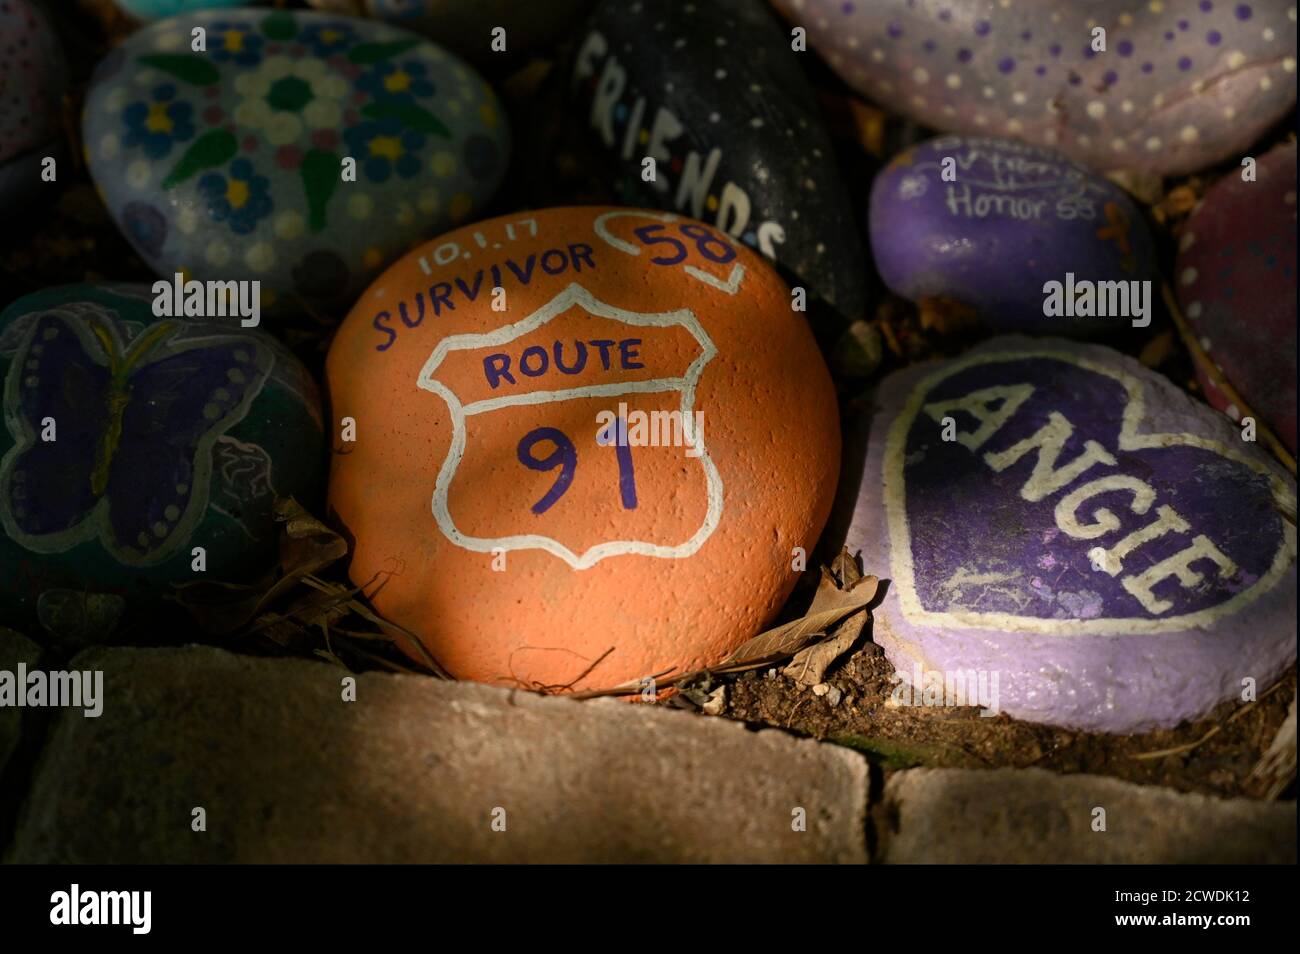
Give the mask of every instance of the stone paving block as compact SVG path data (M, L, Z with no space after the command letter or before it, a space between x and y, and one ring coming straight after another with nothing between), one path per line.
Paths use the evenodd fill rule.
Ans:
M877 861L904 863L1296 863L1296 804L1237 799L1225 800L1089 775L1059 775L1040 769L963 770L959 769L916 769L893 774L886 783L882 803L873 810L880 838ZM1106 831L1093 831L1094 809L1104 808Z
M30 668L35 668L42 653L39 646L16 631L0 626L0 671L16 674L20 663ZM0 778L3 778L6 766L20 744L25 710L17 707L0 706Z
M256 659L202 646L179 649L93 649L73 660L75 668L104 670L104 713L96 720L61 712L42 754L8 860L28 862L865 862L866 762L848 750L655 706L607 700L584 703L403 675L365 674L357 678L355 703L341 701L343 670L309 661ZM191 831L192 809L205 808L207 831ZM806 832L792 831L795 808L806 810ZM492 829L496 808L504 809L505 832Z

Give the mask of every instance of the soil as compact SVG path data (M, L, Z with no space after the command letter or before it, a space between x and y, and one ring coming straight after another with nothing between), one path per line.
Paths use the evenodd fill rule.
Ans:
M887 773L909 767L1039 767L1067 773L1092 773L1219 796L1257 796L1250 774L1282 722L1297 688L1294 668L1272 687L1261 687L1256 704L1224 703L1203 720L1171 730L1124 736L1090 734L1025 723L1005 716L982 717L977 708L908 707L890 703L898 682L868 629L859 646L829 670L825 681L834 690L820 696L770 669L721 678L726 690L722 716L755 725L774 726L856 749ZM77 131L82 99L91 68L131 27L109 0L58 0L53 4L74 84L64 105L70 161L60 172L60 191L0 233L0 308L21 295L52 285L84 281L153 281L154 276L114 227L81 162ZM810 72L838 148L855 207L864 211L871 172L898 149L929 134L859 101L825 69L814 63ZM547 51L499 82L517 130L531 130L531 154L522 135L507 184L484 216L528 206L527 185L534 156L546 155L552 171L583 168L537 125L553 100L545 80L561 49ZM959 309L921 314L910 304L882 293L871 323L883 342L883 360L872 377L922 359L958 354L983 337ZM253 653L323 656L355 670L409 667L409 659L392 649L370 644L365 652L350 650L341 637L330 643L308 627L297 627L286 636L269 633L217 641L226 648ZM1171 274L1178 227L1206 186L1233 164L1174 182L1150 197L1147 212L1162 250L1166 275ZM1162 310L1144 336L1112 342L1192 392L1197 390L1194 365ZM301 325L276 329L310 369L319 374L332 327L341 316L304 316ZM192 641L196 635L171 608L152 620L136 620L110 637L112 642L154 645ZM865 382L837 372L845 420L852 419ZM1251 152L1258 156L1289 132L1279 127ZM47 634L43 641L59 655L68 655L81 645L61 645ZM573 192L595 202L615 198L575 186ZM342 583L346 559L322 576Z
M1229 797L1258 795L1250 773L1280 727L1297 687L1294 669L1272 687L1261 687L1255 705L1226 701L1204 719L1174 729L1122 736L1072 731L1015 720L1003 714L985 718L977 707L906 706L890 701L900 684L880 647L868 641L827 674L826 683L842 695L834 706L835 691L820 696L773 670L752 671L736 677L727 688L724 716L753 724L779 727L855 749L887 772L919 766L968 768L1037 767L1062 772L1106 775L1137 783L1164 785L1182 791ZM1294 784L1284 797L1294 798Z

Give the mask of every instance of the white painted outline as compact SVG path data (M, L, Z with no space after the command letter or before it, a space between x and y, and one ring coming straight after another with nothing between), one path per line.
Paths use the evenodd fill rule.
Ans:
M612 247L629 255L640 255L642 248L615 236L605 223L610 219L624 217L646 218L667 223L678 221L680 217L671 213L658 213L641 210L616 210L599 215L592 226L599 237ZM684 265L684 271L692 277L713 288L732 296L736 295L744 278L745 270L738 260L725 281L693 265ZM720 234L727 234L715 229Z
M421 370L417 386L440 396L447 404L453 421L453 435L449 451L439 473L432 500L432 512L443 534L455 545L478 552L542 549L564 560L576 570L588 569L606 557L625 554L669 558L685 558L695 554L719 525L723 507L723 485L719 471L705 448L703 434L696 434L693 408L697 384L705 366L718 351L691 309L662 313L640 313L623 310L602 302L574 281L539 309L517 322L487 333L471 333L449 336L439 343ZM704 468L707 491L707 513L697 533L678 546L664 546L641 541L608 541L577 555L555 539L531 533L498 538L479 538L466 535L455 526L448 509L449 486L465 453L467 416L506 407L539 404L592 396L613 396L631 393L657 393L681 390L681 412L688 444L699 451L698 459ZM434 373L450 351L499 346L529 334L577 304L590 314L638 326L683 326L700 344L701 352L683 377L598 385L491 398L464 405L448 387L434 378Z
M1268 478L1276 502L1293 513L1296 499L1282 479L1261 462L1217 441L1186 433L1162 434L1137 432L1145 411L1144 383L1126 372L1071 354L1044 349L971 355L917 383L888 434L883 467L883 496L892 554L892 567L904 616L912 625L947 628L975 628L1065 636L1093 635L1112 636L1174 632L1210 627L1220 619L1241 610L1272 588L1296 558L1296 528L1282 519L1283 536L1271 567L1248 589L1215 606L1184 615L1155 619L1142 617L1087 620L1064 620L972 611L938 613L924 609L916 593L904 482L903 464L907 435L932 389L942 381L975 365L1029 359L1059 360L1114 379L1125 388L1128 398L1122 417L1118 446L1120 450L1157 448L1180 444L1202 448L1237 462Z

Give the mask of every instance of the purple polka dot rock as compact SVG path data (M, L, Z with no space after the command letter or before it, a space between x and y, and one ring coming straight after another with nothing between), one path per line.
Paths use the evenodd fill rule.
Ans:
M806 28L809 43L854 88L892 110L939 129L976 134L1005 135L1060 149L1075 159L1099 169L1138 169L1172 176L1203 168L1245 149L1295 104L1296 12L1295 0L1088 0L772 0L792 23ZM1105 29L1105 52L1093 50L1095 28Z
M63 58L56 38L42 12L28 0L0 0L0 209L11 209L41 184L41 160L47 155L58 155L51 146L59 136L61 100L64 84Z
M978 677L986 689L977 704L1027 720L1095 731L1134 732L1200 718L1222 700L1239 698L1245 678L1264 687L1296 659L1295 526L1284 516L1295 511L1295 483L1271 458L1241 439L1233 424L1161 376L1108 348L1049 339L1000 336L953 361L913 366L888 377L876 392L865 461L857 488L846 543L870 571L891 582L875 614L873 638L908 682Z
M1149 281L1155 279L1153 242L1141 214L1120 188L1051 150L1010 141L946 135L921 144L897 156L873 183L869 221L872 250L880 276L894 292L912 300L947 299L975 308L985 323L995 330L1087 336L1130 327L1129 319L1138 315L1132 296L1120 314L1103 314L1110 306L1068 310L1049 318L1044 312L1044 286L1051 281L1082 290L1085 283Z
M1182 231L1176 270L1179 303L1199 339L1232 386L1294 454L1296 447L1297 413L1297 279L1297 150L1294 142L1276 147L1258 160L1254 181L1244 181L1241 172L1232 172L1209 191ZM1211 403L1237 421L1243 413L1203 372L1200 381Z

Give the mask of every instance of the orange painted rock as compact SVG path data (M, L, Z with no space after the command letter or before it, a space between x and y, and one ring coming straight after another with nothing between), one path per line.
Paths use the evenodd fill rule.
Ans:
M333 414L345 442L333 460L330 511L355 540L350 575L357 584L387 580L373 601L383 616L415 632L438 661L457 677L533 687L598 687L715 663L770 621L796 582L801 548L811 550L829 513L841 450L834 388L802 315L791 309L791 292L762 258L698 222L664 213L623 209L567 208L511 215L452 232L410 252L372 284L340 328L327 360Z

